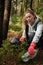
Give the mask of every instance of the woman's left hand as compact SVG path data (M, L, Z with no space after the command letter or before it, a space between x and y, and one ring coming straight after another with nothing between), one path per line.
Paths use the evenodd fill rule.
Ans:
M34 47L32 46L31 45L28 49L28 51L30 54L31 55L35 54L34 53Z
M34 49L37 44L36 42L32 42L30 45L29 49L28 47L28 51L32 56L34 53Z

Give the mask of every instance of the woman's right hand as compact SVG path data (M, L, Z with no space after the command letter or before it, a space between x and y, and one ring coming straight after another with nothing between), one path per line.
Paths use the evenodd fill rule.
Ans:
M20 42L24 42L25 38L26 37L21 37L20 40Z

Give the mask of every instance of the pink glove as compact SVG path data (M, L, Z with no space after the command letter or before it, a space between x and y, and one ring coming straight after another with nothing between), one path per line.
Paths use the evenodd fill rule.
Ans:
M28 47L28 51L32 56L34 53L34 49L37 44L38 43L32 42L30 45L29 49Z
M22 37L20 38L20 42L22 42L26 39L23 37Z

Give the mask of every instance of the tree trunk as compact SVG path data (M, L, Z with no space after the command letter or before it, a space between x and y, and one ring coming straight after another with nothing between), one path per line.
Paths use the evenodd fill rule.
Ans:
M17 0L16 1L16 15L17 13Z
M24 9L24 0L21 0L21 8L20 12L22 13L20 13L23 17Z
M8 30L9 22L10 15L11 5L11 0L6 0L5 3L5 9L4 16L3 27L3 39L4 41L7 37Z
M29 0L26 0L25 5L25 10L27 10L27 5L29 4L28 1Z
M33 10L32 3L33 5L33 0L31 0L30 5L31 10Z
M5 0L0 0L0 47L2 43L2 36L3 38L2 33L2 28L3 22L4 10L4 4Z

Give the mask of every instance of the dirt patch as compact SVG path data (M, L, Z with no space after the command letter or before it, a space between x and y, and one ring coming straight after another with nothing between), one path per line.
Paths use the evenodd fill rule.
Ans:
M8 32L7 38L10 39L14 37L15 36L16 36L20 37L21 35L21 30L20 32L16 31L17 32L13 31L15 32Z

